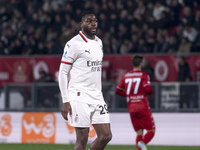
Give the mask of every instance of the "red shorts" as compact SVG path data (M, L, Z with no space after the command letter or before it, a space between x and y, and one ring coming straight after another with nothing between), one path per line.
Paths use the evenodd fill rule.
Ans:
M152 130L155 129L155 125L154 120L152 114L150 110L143 110L145 111L135 112L130 112L130 115L132 123L133 126L135 131L139 130L140 129Z

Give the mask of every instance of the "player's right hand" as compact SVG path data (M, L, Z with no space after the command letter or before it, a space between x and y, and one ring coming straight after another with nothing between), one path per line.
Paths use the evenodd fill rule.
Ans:
M62 115L65 120L68 120L68 112L71 117L72 113L72 109L71 106L69 102L65 102L67 103L63 103L63 104L61 112Z

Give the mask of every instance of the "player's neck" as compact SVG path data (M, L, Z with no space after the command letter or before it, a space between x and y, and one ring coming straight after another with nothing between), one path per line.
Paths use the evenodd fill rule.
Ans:
M135 67L134 66L133 71L141 71L141 68Z

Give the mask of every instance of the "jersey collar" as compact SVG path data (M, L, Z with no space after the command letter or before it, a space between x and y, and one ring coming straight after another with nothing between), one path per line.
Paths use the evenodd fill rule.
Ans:
M88 42L86 38L80 30L79 33L79 34L86 43Z
M86 43L89 42L87 41L92 39L88 39L82 32L83 31L79 31L79 34ZM94 41L98 41L98 39L96 37L96 35Z

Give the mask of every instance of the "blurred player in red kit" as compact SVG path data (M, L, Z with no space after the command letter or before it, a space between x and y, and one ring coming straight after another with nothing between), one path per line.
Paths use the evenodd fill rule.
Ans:
M123 75L120 82L117 86L115 91L117 95L126 96L128 109L132 123L133 127L137 134L136 141L136 145L138 150L147 150L146 145L146 144L150 142L154 136L155 132L155 126L154 121L149 105L147 97L147 95L152 93L152 88L151 90L149 75L146 73L141 71L143 59L143 57L137 55L132 58L133 70L130 71ZM143 137L143 133L144 129L148 131L147 132Z

